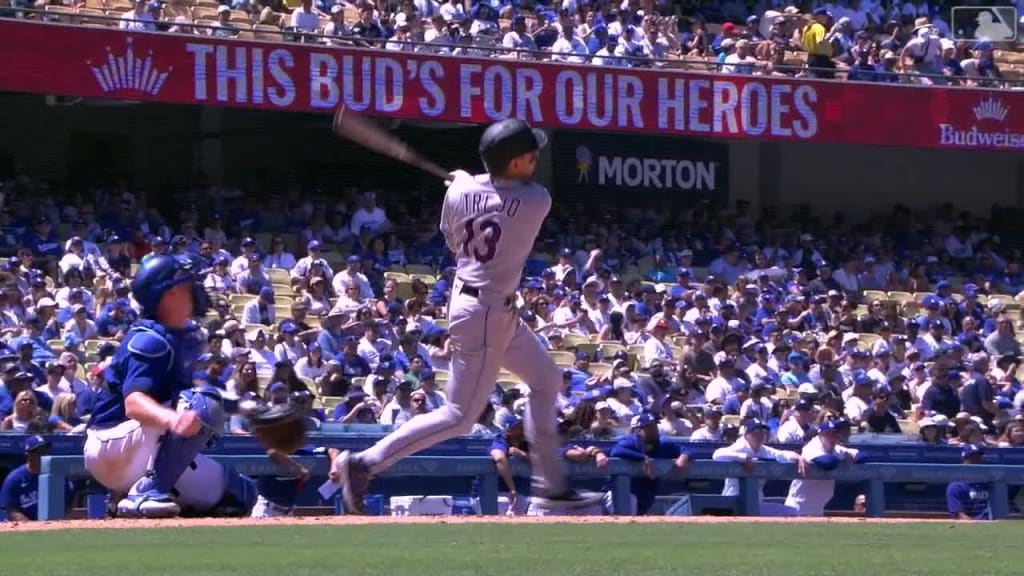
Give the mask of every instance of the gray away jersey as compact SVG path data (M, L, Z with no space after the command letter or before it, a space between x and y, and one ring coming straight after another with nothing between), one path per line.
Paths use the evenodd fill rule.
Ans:
M519 286L523 268L551 206L551 196L545 187L535 183L500 181L495 185L488 174L473 175L459 170L445 196L441 217L440 229L457 260L457 276L467 284L485 291L511 295Z

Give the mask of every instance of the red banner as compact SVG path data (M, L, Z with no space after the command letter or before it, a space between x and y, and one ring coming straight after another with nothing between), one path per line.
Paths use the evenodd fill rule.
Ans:
M1008 150L1024 149L1024 92L881 85L632 69L495 59L460 58L301 44L222 40L161 33L138 33L0 19L0 90L4 91L311 112L331 112L341 100L352 109L379 116L484 123L516 115L548 128L645 132L667 135L847 143L916 147Z

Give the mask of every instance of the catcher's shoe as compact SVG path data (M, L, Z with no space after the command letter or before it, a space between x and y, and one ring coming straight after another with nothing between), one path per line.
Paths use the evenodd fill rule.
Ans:
M359 461L357 457L347 450L340 453L332 464L332 469L336 472L338 481L342 487L342 496L346 513L354 515L367 515L364 501L365 493L368 488L370 479L369 469Z
M151 491L145 493L126 496L118 502L117 509L118 517L137 518L170 518L177 517L180 513L180 508L171 495Z

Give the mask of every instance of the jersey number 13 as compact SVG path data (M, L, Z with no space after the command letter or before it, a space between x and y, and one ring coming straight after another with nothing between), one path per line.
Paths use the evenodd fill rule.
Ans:
M472 218L465 222L466 239L463 245L463 253L465 257L472 258L481 263L487 263L495 257L498 245L502 235L502 229L499 223L492 219L484 219Z

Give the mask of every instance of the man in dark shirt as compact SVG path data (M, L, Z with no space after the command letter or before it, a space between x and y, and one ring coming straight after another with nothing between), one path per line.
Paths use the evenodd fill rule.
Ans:
M992 384L988 379L987 374L989 370L989 356L983 352L979 352L968 357L968 362L972 369L966 383L961 389L959 394L962 410L974 416L980 417L987 426L991 426L998 410L994 397L995 390Z
M961 375L958 370L953 369L944 374L939 374L925 393L922 399L921 407L927 412L932 411L946 416L951 419L955 418L961 407L961 403L956 390L961 381Z
M658 480L652 465L653 459L674 459L675 469L684 474L689 462L689 455L679 444L662 442L660 438L656 418L649 414L645 413L636 416L632 419L629 435L618 441L611 451L611 457L643 463L647 478L632 478L630 492L636 500L636 514L645 515L653 504L657 493Z
M950 516L955 519L964 520L992 520L992 515L989 500L989 485L984 483L954 482L947 486L946 494L947 506ZM984 448L979 445L967 445L962 448L962 464L983 464Z
M383 39L383 32L379 24L373 20L373 16L374 8L370 5L366 5L360 11L360 20L352 26L351 31L352 35L367 40L359 40L355 41L356 45L366 47L372 46L375 43L371 40Z

